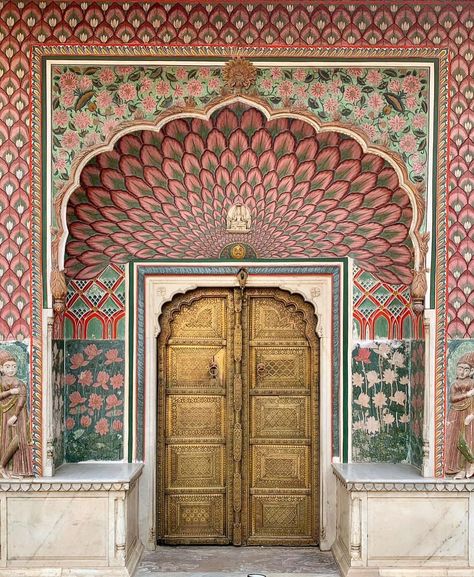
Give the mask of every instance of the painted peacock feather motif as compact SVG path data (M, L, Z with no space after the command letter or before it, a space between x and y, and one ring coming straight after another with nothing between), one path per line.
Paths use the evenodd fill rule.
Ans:
M408 235L412 212L408 197L400 187L395 170L379 156L364 153L359 143L344 135L332 132L317 134L309 124L297 119L268 120L255 108L235 105L218 110L209 121L191 119L170 121L160 132L144 131L123 136L111 151L99 154L83 169L80 186L71 197L68 207L69 234L66 267L68 275L80 279L93 278L109 264L137 260L218 258L225 246L234 242L245 242L253 246L259 258L288 258L353 257L360 268L371 272L385 282L409 284L412 279L412 252ZM237 202L247 205L252 215L251 232L244 235L226 232L226 213Z

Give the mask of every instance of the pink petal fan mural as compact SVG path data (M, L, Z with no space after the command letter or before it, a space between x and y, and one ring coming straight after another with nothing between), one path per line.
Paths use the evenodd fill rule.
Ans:
M413 213L407 195L400 187L395 171L381 157L364 153L356 141L342 134L332 133L317 134L311 126L294 119L267 120L260 111L238 104L221 109L208 121L196 119L170 121L160 132L144 131L123 136L111 151L99 154L83 169L80 186L71 196L68 206L68 239L66 269L69 276L79 279L91 279L110 263L124 263L133 259L201 259L218 258L225 246L235 242L250 244L260 258L290 258L353 257L360 268L370 271L385 282L407 284L412 280L412 251L408 233ZM226 217L229 210L236 203L245 204L250 211L252 222L249 234L227 232Z

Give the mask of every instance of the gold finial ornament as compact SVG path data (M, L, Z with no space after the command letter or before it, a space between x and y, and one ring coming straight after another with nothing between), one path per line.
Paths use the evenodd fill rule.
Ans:
M238 93L245 91L247 91L255 86L257 71L254 65L250 61L240 58L236 58L226 63L223 69L223 77L225 85L231 92Z
M51 281L50 279L51 292L53 299L53 308L56 313L64 312L65 307L65 301L67 294L67 286L66 279L64 271L55 268L51 272Z

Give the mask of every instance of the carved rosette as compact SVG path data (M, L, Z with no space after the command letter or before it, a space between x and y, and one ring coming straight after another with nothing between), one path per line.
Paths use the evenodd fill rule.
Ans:
M257 71L255 67L250 61L240 58L236 58L226 63L223 69L223 76L226 92L237 94L247 93L256 87L255 86Z

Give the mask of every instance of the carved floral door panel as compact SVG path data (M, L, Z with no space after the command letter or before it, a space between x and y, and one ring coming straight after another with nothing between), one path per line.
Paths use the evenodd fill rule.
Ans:
M313 308L301 298L276 289L199 289L176 298L163 309L159 342L158 523L160 541L167 543L302 544L317 544L318 512L318 400L317 395L318 349Z

